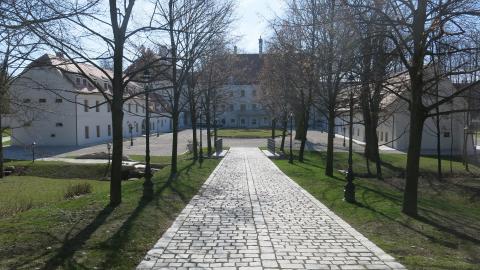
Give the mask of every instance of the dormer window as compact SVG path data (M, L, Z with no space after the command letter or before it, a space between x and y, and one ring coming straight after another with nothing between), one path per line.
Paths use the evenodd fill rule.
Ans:
M80 77L76 77L76 84L79 85L80 85L81 81Z
M83 86L87 86L87 81L84 77L83 82Z

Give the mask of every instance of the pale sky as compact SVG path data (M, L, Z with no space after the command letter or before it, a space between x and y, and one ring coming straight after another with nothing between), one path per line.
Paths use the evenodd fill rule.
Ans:
M240 39L237 45L240 52L254 53L258 53L258 40L261 35L264 39L269 36L269 28L268 21L276 17L274 16L281 14L283 4L284 0L237 0L237 5L236 16L238 19L233 26L233 35L240 36Z

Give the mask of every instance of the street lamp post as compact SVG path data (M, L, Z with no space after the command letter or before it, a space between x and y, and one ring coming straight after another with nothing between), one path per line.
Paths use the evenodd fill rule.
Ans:
M292 111L289 115L290 121L290 150L289 163L292 164L293 164L293 149L292 151L293 143L293 113Z
M132 124L129 124L130 141L130 146L133 146L133 128Z
M348 169L346 179L347 177L347 183L345 187L344 194L344 200L350 203L355 203L355 186L353 182L354 179L353 170L352 148L353 142L352 138L353 134L353 108L354 106L353 101L354 103L353 96L353 90L350 94L349 115L349 146L348 165Z
M145 160L146 162L145 171L144 194L144 196L149 197L153 196L153 183L151 179L152 177L150 159L150 119L149 96L149 82L151 78L150 71L146 69L143 75L143 80L146 82L145 87L145 121L146 127L145 125L146 133L146 153Z
M343 147L347 146L346 145L346 128L344 127L342 127L343 131Z
M36 143L34 140L32 143L32 162L36 161L35 160L35 149Z
M202 162L203 160L203 151L202 140L203 142L202 133L202 112L200 109L199 120L200 135L199 150L199 161Z
M111 156L111 143L107 143L107 147L108 161L108 167L110 166Z

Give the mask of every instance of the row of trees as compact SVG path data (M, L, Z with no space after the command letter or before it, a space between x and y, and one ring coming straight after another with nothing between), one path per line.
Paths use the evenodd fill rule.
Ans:
M1 96L2 104L10 104L2 108L2 114L16 106L7 100L9 86L25 67L22 63L28 63L44 51L54 51L60 54L66 63L73 64L80 75L87 79L102 95L111 108L112 124L112 155L110 193L110 205L117 205L121 203L121 186L124 102L136 97L144 95L146 91L155 93L160 97L163 110L172 120L173 138L171 169L171 180L175 179L177 172L177 150L179 117L182 110L189 105L192 110L192 122L195 123L198 116L196 108L205 83L200 81L207 76L210 59L220 51L218 47L225 44L226 34L232 20L233 6L232 1L207 0L168 0L138 1L133 0L121 1L67 1L49 0L27 1L1 1L0 13L1 57L2 62L1 79ZM104 84L94 79L84 67L84 63L98 70L109 83ZM149 83L153 86L145 90L131 92L131 83ZM142 76L146 70L153 71L153 77L147 78ZM146 51L145 47L154 49Z
M464 96L479 83L478 73L479 27L480 5L475 0L436 1L432 0L410 1L387 0L383 1L369 0L286 0L286 14L272 22L273 35L270 44L271 60L266 62L262 78L265 91L269 93L266 97L275 97L264 103L274 104L279 111L275 114L284 121L288 111L295 111L297 126L297 138L301 140L299 160L302 161L309 121L310 111L314 108L322 112L327 120L328 141L325 174L333 176L333 141L335 134L335 120L344 110L349 91L355 90L356 103L362 116L366 139L365 156L376 164L376 177L382 178L377 129L382 120L382 101L388 95L407 103L410 114L409 144L406 169L403 212L410 215L417 215L417 193L422 135L425 119L471 110L465 109L444 110L444 105L459 97ZM438 93L438 82L445 79L467 81L461 87L450 93ZM408 78L405 91L391 84L399 73Z

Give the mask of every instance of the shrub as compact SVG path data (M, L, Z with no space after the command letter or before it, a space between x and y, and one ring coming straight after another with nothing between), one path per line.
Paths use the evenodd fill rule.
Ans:
M13 204L12 202L9 206L0 206L0 217L4 217L17 214L18 213L26 211L32 208L33 206L33 200L29 198L18 198L20 199L16 199Z
M77 184L68 186L66 191L64 195L64 198L67 199L73 198L73 197L91 193L92 191L92 185L89 183L81 183Z

